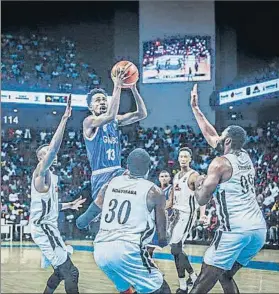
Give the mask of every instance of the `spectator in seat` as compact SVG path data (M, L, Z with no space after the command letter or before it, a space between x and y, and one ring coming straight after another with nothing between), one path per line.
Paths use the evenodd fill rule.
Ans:
M209 242L210 241L212 240L215 233L217 229L219 224L218 219L216 212L216 210L213 210L212 213L210 220L210 222L208 227L207 229Z

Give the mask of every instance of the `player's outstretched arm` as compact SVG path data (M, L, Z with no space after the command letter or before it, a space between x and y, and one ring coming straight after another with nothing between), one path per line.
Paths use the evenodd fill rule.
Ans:
M95 201L93 201L85 212L77 218L76 222L76 226L80 229L84 229L89 226L89 225L101 212L105 195L106 189L107 191L108 184L105 184L100 190Z
M191 106L196 119L202 133L210 146L214 148L216 147L219 140L220 139L218 134L216 130L215 129L206 118L200 109L198 105L198 99L197 84L195 84L191 92Z
M147 198L148 208L150 212L153 208L155 211L155 217L156 227L158 235L158 241L159 239L158 245L161 247L165 247L167 244L167 234L166 230L167 224L165 210L166 205L166 201L164 193L158 186L154 185L150 190L148 193Z
M38 176L40 177L44 177L46 173L46 172L52 164L60 148L62 141L66 125L68 119L71 115L72 108L71 107L71 95L70 95L64 115L63 115L59 125L50 143L47 154L45 156L39 163L37 167Z
M79 208L81 208L83 203L86 201L86 198L83 199L81 195L79 198L71 202L63 203L59 203L59 208L60 212L62 210L70 209L75 210L79 210Z
M195 196L200 206L206 205L209 201L218 184L220 183L225 172L225 168L224 163L222 159L217 157L213 160L209 166L207 176L202 175L198 177L195 183Z
M131 86L131 90L135 99L137 109L136 111L127 113L123 115L118 115L117 118L119 122L120 125L123 126L131 124L144 119L147 117L147 110L144 102L136 86L136 84L135 84Z

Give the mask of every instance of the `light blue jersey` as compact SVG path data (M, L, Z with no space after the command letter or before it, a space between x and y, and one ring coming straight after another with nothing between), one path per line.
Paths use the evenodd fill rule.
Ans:
M96 128L93 138L88 138L84 133L84 137L87 153L88 158L92 171L95 171L107 168L114 167L121 167L121 150L120 137L117 119L111 122L100 127Z

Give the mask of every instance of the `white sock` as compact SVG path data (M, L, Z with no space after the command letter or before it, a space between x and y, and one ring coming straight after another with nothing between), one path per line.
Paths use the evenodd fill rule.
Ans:
M190 275L190 276L192 280L192 281L194 284L197 278L197 276L195 272L191 274Z
M184 278L179 278L179 288L182 290L186 290L187 288L186 279Z

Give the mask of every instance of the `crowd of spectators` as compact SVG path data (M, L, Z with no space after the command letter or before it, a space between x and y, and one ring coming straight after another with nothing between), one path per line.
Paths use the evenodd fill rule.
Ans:
M78 44L75 42L64 37L60 40L40 34L21 35L1 34L1 75L2 89L11 89L21 91L34 91L73 92L77 94L87 93L91 89L100 85L100 80L93 68L83 60L78 52Z
M1 216L17 224L21 220L28 220L30 201L30 193L32 172L36 164L36 158L33 153L39 145L50 142L54 130L14 130L10 129L5 132L2 130L1 168L2 172L1 207ZM130 151L136 147L143 147L150 153L152 165L149 176L151 180L158 184L158 175L161 170L168 170L172 176L180 169L177 160L179 148L183 146L189 146L194 152L191 167L201 173L205 173L211 160L217 155L216 151L209 147L201 134L195 133L191 127L182 125L172 127L145 129L139 126L135 131L124 131L121 137L122 149L122 165L126 167L126 159ZM266 243L278 246L279 208L279 189L278 185L279 169L278 149L279 145L279 122L269 122L263 126L255 128L247 128L248 140L245 148L249 152L256 170L256 176L255 180L257 200L267 221L268 231ZM59 194L60 201L66 202L71 201L81 194L88 199L87 205L90 201L90 172L84 143L81 131L69 130L66 134L60 151L56 171L60 177ZM214 200L211 200L207 207L208 222L206 223L199 219L195 223L190 239L208 241L212 239L218 224ZM74 226L75 213L66 211L60 214L59 218L62 232L69 238L84 237L86 233L82 235Z
M273 61L269 63L266 67L260 68L255 71L251 71L250 73L240 74L230 83L226 86L223 90L235 89L241 87L258 83L274 79L278 79L279 77L279 59L274 59Z

